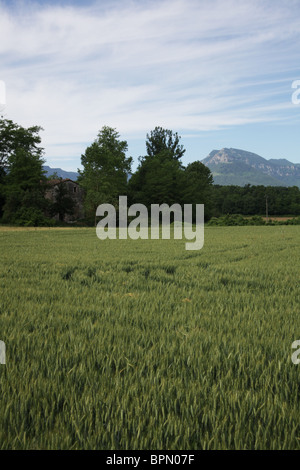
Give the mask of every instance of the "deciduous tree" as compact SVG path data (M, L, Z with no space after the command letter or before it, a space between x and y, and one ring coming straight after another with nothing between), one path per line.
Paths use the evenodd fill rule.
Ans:
M154 203L160 204L164 203L168 204L172 204L176 202L180 203L183 189L183 167L180 159L185 153L183 146L179 144L180 138L177 133L174 133L170 130L157 127L147 135L146 143L147 155L139 158L139 166L129 182L130 197L132 202L139 202L144 204L148 207Z
M96 223L96 208L103 203L108 203L118 206L118 196L126 194L127 188L127 178L131 168L132 158L125 156L129 146L126 141L120 140L120 135L115 129L105 125L99 132L95 141L89 146L81 157L81 162L84 170L78 170L80 176L78 182L82 185L85 190L85 209L88 218Z
M43 168L43 148L39 146L41 139L39 132L43 129L37 125L26 129L10 120L0 118L0 199L2 202L3 219L7 222L17 222L21 220L25 223L28 216L30 219L28 223L37 224L37 218L42 219L45 205L44 192L44 186L42 183L45 179ZM30 214L35 214L31 218Z

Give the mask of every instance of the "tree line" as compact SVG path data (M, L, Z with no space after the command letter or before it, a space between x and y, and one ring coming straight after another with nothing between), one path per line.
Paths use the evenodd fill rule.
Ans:
M131 173L132 158L127 156L128 148L127 141L121 139L117 130L105 125L98 133L97 137L86 149L81 158L82 169L78 170L79 174L78 182L84 190L85 224L95 224L96 207L103 203L110 203L117 208L119 195L127 195L129 204L142 203L149 209L152 204L205 204L205 221L228 214L257 215L264 215L267 207L270 215L300 215L300 191L298 187L230 186L221 186L213 185L213 177L208 167L197 160L185 166L181 161L186 151L180 140L180 136L171 130L157 127L146 135L146 155L140 156L137 170ZM43 169L44 161L44 150L41 146L41 127L35 126L26 129L10 120L0 118L0 217L2 222L26 225L46 225L50 222L49 215L59 213L61 218L66 214L72 212L72 201L61 185L56 202L46 200L47 179Z
M87 219L91 222L95 215L97 206L105 201L117 207L119 195L127 195L129 204L140 203L145 205L149 209L151 204L196 203L203 203L208 200L213 181L212 175L209 169L199 161L193 162L184 167L181 160L185 152L184 148L180 143L180 136L170 130L157 127L146 136L146 156L139 156L139 163L136 171L131 175L132 158L125 155L128 148L126 141L121 141L118 132L110 127L104 126L99 133L96 140L87 148L81 159L83 170L79 170L79 183L85 188L85 206Z
M300 189L296 186L291 187L269 186L266 187L261 185L256 186L252 186L248 184L243 187L237 186L226 186L214 185L212 189L211 198L212 211L211 216L218 217L230 214L253 215L285 216L292 215L296 216L300 215Z

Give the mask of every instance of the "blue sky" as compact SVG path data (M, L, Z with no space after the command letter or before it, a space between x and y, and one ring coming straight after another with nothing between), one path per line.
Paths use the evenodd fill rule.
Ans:
M104 125L113 126L128 143L128 154L134 158L134 170L139 156L145 154L145 137L156 125L178 132L186 149L183 164L205 158L211 150L226 147L234 147L257 153L266 158L286 158L295 163L300 163L299 137L300 121L300 105L292 104L292 82L300 79L300 2L292 0L178 0L50 1L0 1L0 79L6 84L6 103L2 108L2 114L24 126L41 125L45 130L41 133L47 165L75 171L80 165L80 157Z

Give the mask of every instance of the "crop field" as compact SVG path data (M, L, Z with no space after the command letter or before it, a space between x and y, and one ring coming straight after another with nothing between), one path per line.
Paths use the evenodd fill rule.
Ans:
M6 365L0 365L0 449L136 449L161 450L234 449L300 449L300 366L292 362L292 343L300 337L300 226L206 227L204 248L199 251L185 251L184 240L98 240L94 228L46 229L0 227L0 339L6 343Z

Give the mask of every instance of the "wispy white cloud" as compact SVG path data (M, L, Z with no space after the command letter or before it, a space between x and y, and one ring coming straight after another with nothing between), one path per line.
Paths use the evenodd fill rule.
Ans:
M38 124L44 127L43 140L48 156L53 158L79 156L87 144L95 138L98 131L105 124L116 127L124 138L143 136L157 125L190 133L261 122L284 121L290 117L290 87L299 66L300 4L296 1L279 1L256 0L249 2L237 0L176 0L150 1L117 2L106 4L100 1L88 6L39 5L28 2L20 3L12 9L0 0L0 79L5 80L7 89L7 116L24 125Z

